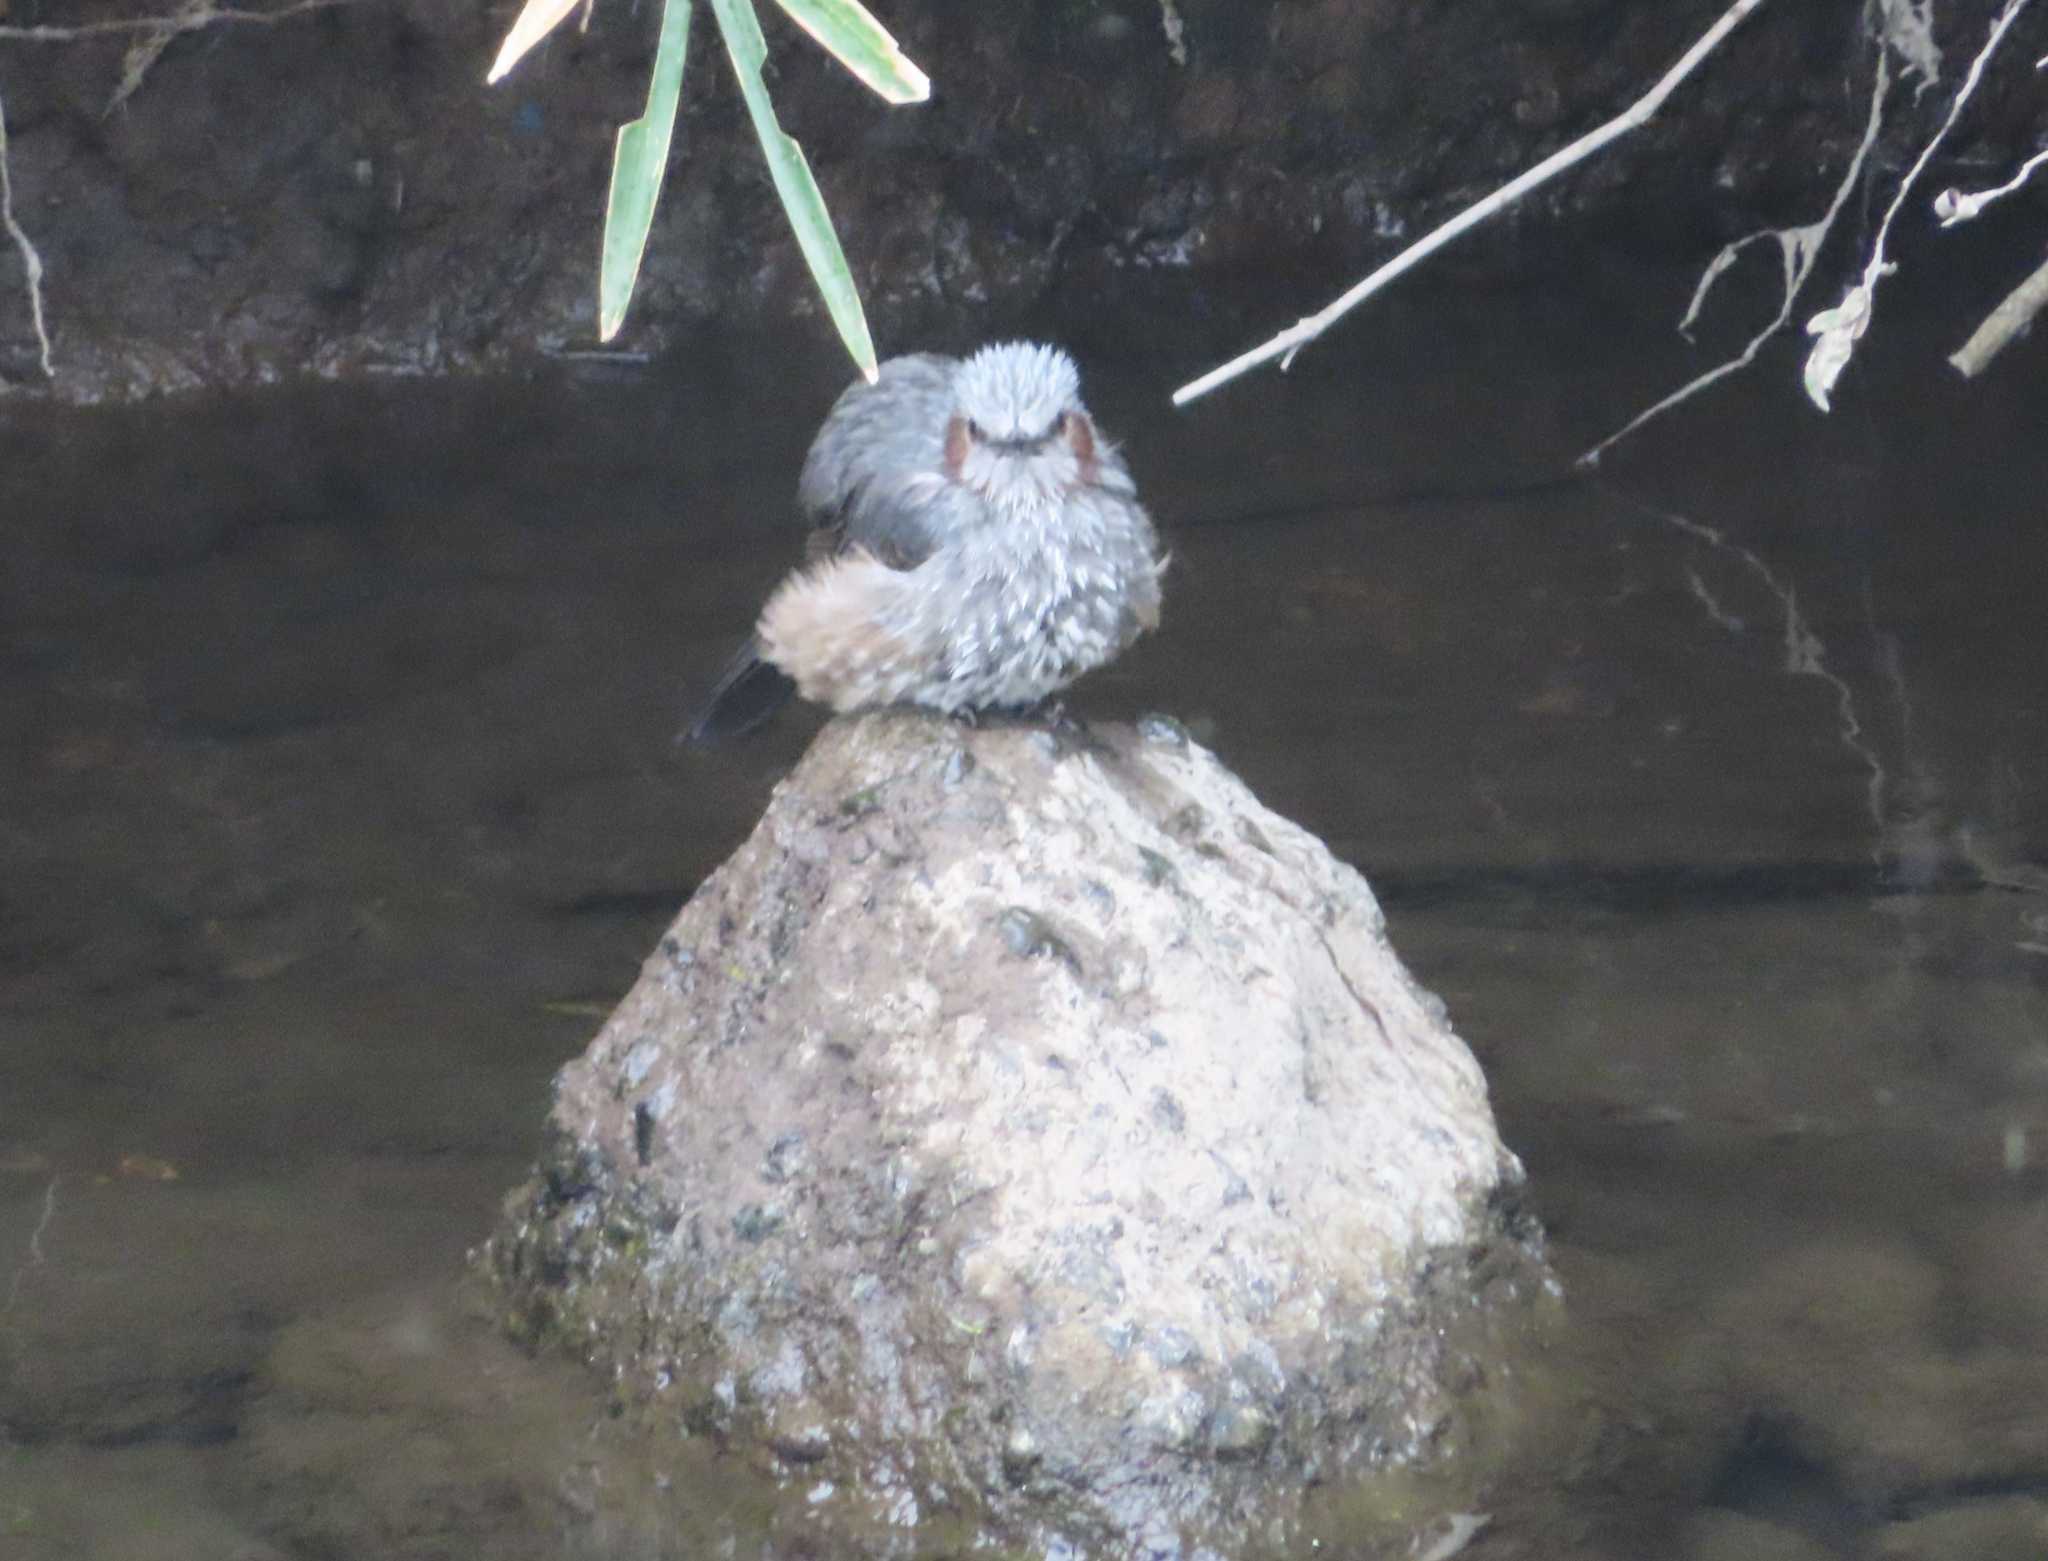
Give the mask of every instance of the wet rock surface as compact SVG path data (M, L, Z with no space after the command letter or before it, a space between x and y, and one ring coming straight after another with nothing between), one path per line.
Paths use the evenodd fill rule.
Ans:
M1426 1455L1493 1367L1456 1342L1486 1315L1539 1309L1548 1286L1532 1226L1514 1213L1522 1172L1497 1138L1479 1068L1393 954L1366 881L1273 813L1171 722L1055 731L1003 723L974 729L898 711L829 725L744 847L697 892L589 1050L559 1074L549 1147L533 1182L513 1195L485 1262L515 1333L608 1367L626 1404L689 1427L804 1486L820 1518L882 1552L945 1528L1005 1541L1170 1556L1285 1534L1307 1485L1339 1483Z
M128 50L152 35L121 30L40 42L0 36L16 213L43 257L58 377L41 379L18 254L0 244L0 382L85 401L310 373L338 377L499 367L593 346L597 248L615 128L641 114L660 8L602 4L489 90L482 77L513 11L432 0L357 0L296 12L275 26L212 24L177 33L138 75ZM937 84L931 103L889 111L768 7L772 89L784 126L806 146L885 348L949 331L972 340L1045 298L1093 297L1114 274L1305 269L1304 304L1642 95L1725 6L1718 0L1650 7L1585 0L1459 0L1423 7L1336 0L1062 0L995 8L895 0L883 17ZM1539 193L1528 208L1638 247L1700 251L1759 225L1813 220L1862 132L1870 50L1852 6L1764 7L1666 110L1618 149ZM638 354L688 343L700 322L820 313L706 13L695 30L676 151L621 349ZM2037 107L2025 71L1990 78L1950 150L1961 165L1992 168L2031 148ZM151 6L14 0L4 26L78 28L133 19ZM1982 37L1992 0L1959 0L1934 8L1951 82ZM1918 149L1947 87L1894 117L1891 153ZM1457 263L1501 268L1518 226L1503 225Z

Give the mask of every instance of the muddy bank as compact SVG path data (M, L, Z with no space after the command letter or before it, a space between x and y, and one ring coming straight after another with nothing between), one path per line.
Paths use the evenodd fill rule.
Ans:
M481 78L514 8L428 0L342 0L266 26L220 22L173 37L123 96L140 33L118 32L55 41L0 35L16 212L43 259L58 376L42 381L17 252L0 248L0 383L85 401L312 374L342 377L500 367L592 346L598 234L615 128L640 113L659 12L653 6L599 5L586 33L566 28L496 89ZM772 88L785 126L808 148L885 349L948 328L984 336L1053 293L1092 298L1127 274L1172 269L1217 277L1284 264L1309 271L1302 303L1617 111L1644 90L1723 9L1719 0L1640 8L1599 0L1456 0L1424 7L1336 0L1057 0L997 9L894 0L882 15L936 84L930 104L888 111L778 15L768 16ZM1648 127L1462 254L1497 271L1514 267L1519 233L1569 225L1628 246L1699 251L1761 223L1811 220L1862 131L1870 56L1857 5L1765 7ZM781 318L817 309L707 12L694 32L675 161L621 350L659 353L707 319ZM1961 163L2003 168L2032 135L2031 81L2023 71L1995 73L1947 151ZM0 28L89 27L151 10L119 0L10 0ZM1982 38L1989 0L1955 0L1937 18L1950 83ZM1896 113L1897 148L1918 146L1946 104L1947 87Z

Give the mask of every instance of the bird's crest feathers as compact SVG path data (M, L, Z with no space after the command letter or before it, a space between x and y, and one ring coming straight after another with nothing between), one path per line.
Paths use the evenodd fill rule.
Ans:
M1040 438L1048 434L1061 413L1079 405L1079 376L1071 359L1059 349L1034 343L1016 342L987 346L961 364L954 384L957 408L988 440L1003 441Z

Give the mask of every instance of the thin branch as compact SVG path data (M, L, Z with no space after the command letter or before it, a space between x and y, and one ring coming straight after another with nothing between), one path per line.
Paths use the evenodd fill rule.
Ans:
M1976 377L2014 338L2029 329L2035 316L2048 306L2048 261L2044 263L2001 301L1948 361L1966 377ZM2038 168L2048 164L2048 149L2028 159L2010 179L2001 185L1973 193L1947 189L1936 198L1933 207L1944 228L1975 218L1991 204L2021 187ZM2048 58L2042 59L2035 68L2048 67Z
M151 68L169 47L177 35L174 29L167 26L133 38L124 52L121 78L102 113L102 117L108 117L139 90ZM212 9L213 0L180 0L176 21L194 18L193 25L202 25Z
M1934 199L1933 210L1944 228L1974 219L1987 207L2021 187L2036 169L2048 163L2048 150L2044 150L2026 161L2009 181L1999 186L1975 192L1965 192L1952 188L1944 190Z
M1738 0L1688 50L1651 90L1623 113L1554 154L1403 251L1315 315L1308 316L1262 345L1199 377L1173 393L1173 404L1181 406L1275 357L1287 360L1359 303L1445 245L1567 169L1649 121L1673 91L1764 0Z
M1871 318L1877 284L1896 267L1885 258L1885 244L1892 225L1915 184L1960 117L1981 80L1988 62L2029 0L2010 0L1992 26L1984 46L1973 60L1943 122L1902 179L1880 223L1871 254L1860 281L1850 286L1841 303L1812 318L1806 329L1816 339L1805 365L1804 384L1810 399L1826 413L1833 386L1850 359Z
M45 316L42 288L43 266L39 253L14 214L9 152L4 100L0 100L0 221L22 258L32 321L38 344L40 367L45 378L54 378L53 353Z
M355 0L297 0L274 11L217 9L188 14L102 21L71 26L0 26L0 41L37 42L73 42L92 37L141 32L162 32L168 34L194 30L218 23L272 25L304 13L350 4Z
M1974 59L1942 125L1924 148L1901 182L1880 224L1866 281L1873 281L1881 269L1889 271L1883 260L1885 241L1912 188L1954 126L1980 82L1988 62L2009 29L2028 4L2028 0L2008 0L2006 7L1994 24L1983 48Z
M1983 370L1998 353L2031 324L2035 316L2048 306L2048 261L2044 263L1997 305L1962 347L1949 358L1950 363L1966 377L1974 377Z
M1763 230L1729 243L1705 269L1678 330L1689 336L1713 284L1750 243L1775 238L1780 248L1782 271L1780 305L1772 320L1752 336L1742 352L1691 380L1642 411L1578 457L1576 466L1594 466L1609 448L1644 425L1716 383L1752 365L1765 343L1788 323L1799 295L1812 274L1833 225L1860 181L1862 168L1878 137L1890 85L1888 54L1880 45L1864 134L1822 217L1800 228Z

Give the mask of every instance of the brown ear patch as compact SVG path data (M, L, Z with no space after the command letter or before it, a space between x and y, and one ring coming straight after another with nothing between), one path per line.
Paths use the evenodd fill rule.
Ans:
M789 577L770 597L756 626L763 657L794 679L802 696L841 712L898 698L914 671L908 645L882 627L881 617L899 589L903 577L857 547L839 558Z
M1086 413L1069 411L1061 415L1060 432L1076 459L1083 482L1093 483L1098 477L1098 459L1096 439L1092 422Z
M948 422L944 445L944 460L949 473L957 478L969 451L971 440L968 419L955 414Z

